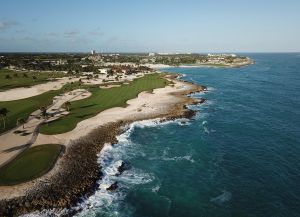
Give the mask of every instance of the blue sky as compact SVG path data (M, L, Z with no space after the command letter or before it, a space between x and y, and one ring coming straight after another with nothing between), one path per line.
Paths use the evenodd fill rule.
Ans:
M216 52L300 52L300 0L294 0L158 0L34 0L0 0L0 52L32 52L57 52L78 52L94 49L101 52Z

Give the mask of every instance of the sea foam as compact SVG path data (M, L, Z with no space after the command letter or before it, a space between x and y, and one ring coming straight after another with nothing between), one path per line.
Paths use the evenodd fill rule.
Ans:
M130 154L137 154L137 144L133 143L130 139L130 137L135 128L155 127L175 123L180 123L183 121L189 122L187 119L183 119L172 121L161 122L160 119L154 119L150 120L144 120L135 122L126 126L123 133L117 137L117 143L112 145L107 143L98 155L98 162L102 168L101 170L103 174L102 178L98 181L99 187L91 197L84 199L84 202L78 204L77 207L80 207L81 212L76 216L89 216L89 213L96 213L90 210L92 210L99 207L107 209L109 208L111 213L118 212L120 204L126 195L126 189L130 189L132 186L149 183L155 181L155 175L136 168L131 168L118 175L118 168L123 160L130 158ZM110 192L105 189L111 185L113 182L117 181L119 187L116 191ZM182 159L193 161L189 156L183 156ZM143 152L138 151L138 154L143 156ZM153 191L158 191L159 187L153 189ZM180 157L174 160L181 160Z

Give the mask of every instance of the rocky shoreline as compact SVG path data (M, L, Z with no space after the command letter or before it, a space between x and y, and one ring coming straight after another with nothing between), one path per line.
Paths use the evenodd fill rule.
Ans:
M69 208L75 205L83 196L87 197L93 193L97 187L97 180L102 178L101 167L97 162L97 155L106 143L112 144L117 143L116 136L122 133L122 129L127 125L135 121L139 121L139 119L127 120L109 123L94 130L86 136L73 141L59 159L61 167L60 170L53 175L50 180L37 183L34 188L27 191L25 196L0 201L0 216L17 216L39 210L50 209L54 208L59 210L65 208ZM161 118L161 121L173 120L180 118L191 118L195 115L196 111L189 110L186 105L192 104L203 103L205 99L199 100L192 99L186 95L205 90L207 88L192 84L193 86L192 90L184 91L177 93L178 97L185 97L182 103L175 106L169 110L167 115L156 116L151 118ZM72 210L64 216L71 216L75 214ZM112 189L118 186L113 186Z

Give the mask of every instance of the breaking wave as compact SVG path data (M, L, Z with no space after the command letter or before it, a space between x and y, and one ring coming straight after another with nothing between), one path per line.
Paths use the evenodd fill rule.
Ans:
M103 214L111 215L111 213L116 213L120 214L119 212L122 202L126 196L129 189L133 186L150 183L154 183L157 180L154 174L149 173L137 168L131 167L120 174L118 169L124 160L130 158L130 155L137 155L139 154L143 156L143 153L136 151L136 144L130 140L130 137L135 128L156 127L173 123L181 125L183 121L188 124L188 119L181 119L173 121L169 121L161 122L160 119L155 119L151 120L147 120L134 122L126 127L121 135L117 136L117 144L106 144L99 154L98 157L98 163L101 164L103 176L98 182L99 186L93 195L86 199L74 208L81 211L76 216L90 216L100 210ZM176 157L168 158L167 156L163 157L163 160L175 160L173 161L186 160L193 163L194 161L190 155L180 157ZM107 191L106 189L116 182L118 183L118 189L115 191ZM151 190L156 193L160 190L160 185L155 185Z
M232 196L231 192L224 190L221 192L223 193L218 196L210 199L210 201L218 204L222 204L231 200Z

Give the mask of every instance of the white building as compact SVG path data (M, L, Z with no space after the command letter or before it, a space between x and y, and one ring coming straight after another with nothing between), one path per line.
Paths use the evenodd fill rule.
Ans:
M91 50L91 54L93 55L97 53L96 52L95 50Z
M107 73L109 69L110 68L102 68L104 69L99 69L99 72L102 74L107 74Z

